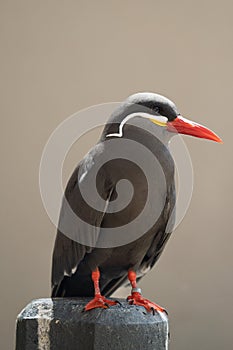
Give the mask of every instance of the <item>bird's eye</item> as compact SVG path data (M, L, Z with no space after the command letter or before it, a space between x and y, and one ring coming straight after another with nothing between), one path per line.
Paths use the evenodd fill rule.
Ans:
M154 109L155 112L158 113L159 113L159 107L156 106Z

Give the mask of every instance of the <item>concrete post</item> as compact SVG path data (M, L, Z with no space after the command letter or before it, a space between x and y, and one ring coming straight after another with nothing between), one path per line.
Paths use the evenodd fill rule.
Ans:
M155 315L149 313L142 307L130 305L125 300L120 300L121 305L113 306L108 309L96 309L86 312L82 312L84 305L91 299L85 298L57 298L53 299L41 299L35 300L28 304L24 310L18 316L17 321L16 350L98 350L102 349L113 350L168 350L168 319L164 313L155 313Z

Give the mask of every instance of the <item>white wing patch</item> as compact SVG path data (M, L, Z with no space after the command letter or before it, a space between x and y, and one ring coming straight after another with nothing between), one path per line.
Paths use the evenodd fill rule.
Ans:
M101 154L104 149L104 145L100 143L101 144L96 145L94 151L93 149L89 152L87 154L84 158L85 160L81 167L80 168L78 174L78 180L80 184L84 179L85 177L93 166L94 164L94 154L96 157L97 152Z
M77 270L77 266L76 266L72 268L71 272L68 273L65 269L64 272L64 274L63 272L64 276L72 277L70 276L74 274L75 274L76 270Z
M75 273L77 270L77 266L76 265L73 269L72 267L72 272L71 270L72 274L76 274Z
M137 271L137 277L141 277L148 273L151 269L151 268L150 264L149 266L145 266L141 268L141 269Z

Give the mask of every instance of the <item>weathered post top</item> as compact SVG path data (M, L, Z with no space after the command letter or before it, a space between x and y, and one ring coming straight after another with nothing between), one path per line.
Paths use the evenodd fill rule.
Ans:
M107 309L96 309L82 313L85 304L90 300L87 298L60 298L50 299L37 299L28 304L24 310L18 316L17 321L16 350L87 350L91 349L98 350L102 349L115 350L141 350L168 350L168 320L165 314L156 312L155 315L149 313L142 307L130 305L124 300L120 300L121 304Z

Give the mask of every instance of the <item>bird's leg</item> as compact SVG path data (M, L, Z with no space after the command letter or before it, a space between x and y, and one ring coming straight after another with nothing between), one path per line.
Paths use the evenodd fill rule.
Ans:
M107 308L110 306L115 305L119 302L111 300L110 300L101 295L100 289L99 286L100 273L98 268L92 272L92 280L94 284L94 291L95 295L93 299L84 307L84 311L90 310L96 308Z
M128 272L128 278L132 287L131 295L127 297L129 304L133 305L144 306L147 311L155 313L155 311L164 312L166 312L165 309L147 299L144 298L141 293L141 289L137 287L136 278L136 274L134 271L130 270Z

